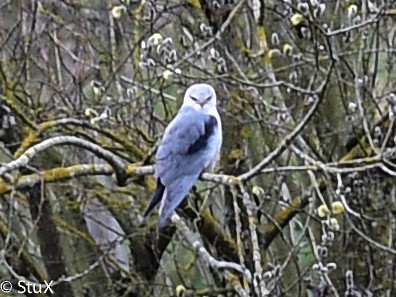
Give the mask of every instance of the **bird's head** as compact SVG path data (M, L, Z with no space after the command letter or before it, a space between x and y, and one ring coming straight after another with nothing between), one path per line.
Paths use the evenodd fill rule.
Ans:
M198 111L199 109L210 110L216 107L216 95L215 91L211 85L203 83L195 84L189 87L186 92L184 99L183 106L191 106Z

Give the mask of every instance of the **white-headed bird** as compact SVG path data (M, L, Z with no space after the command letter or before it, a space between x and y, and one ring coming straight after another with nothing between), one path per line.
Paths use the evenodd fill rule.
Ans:
M190 86L186 91L183 103L177 115L167 127L159 146L156 156L155 176L157 179L157 187L151 198L150 204L145 212L145 217L160 202L160 210L159 227L163 226L174 209L181 203L203 171L208 168L212 169L219 157L220 150L222 143L222 127L220 117L216 108L216 93L212 86L202 83Z

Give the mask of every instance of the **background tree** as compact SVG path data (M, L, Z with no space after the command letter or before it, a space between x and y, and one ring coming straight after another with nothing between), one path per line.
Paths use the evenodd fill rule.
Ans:
M0 139L1 143L0 190L0 278L11 282L16 295L21 280L37 283L53 280L55 296L394 296L396 292L395 238L396 234L395 139L396 89L396 6L392 0L326 0L154 1L15 0L2 2L0 6ZM155 213L146 220L141 216L156 185L152 176L155 151L164 129L178 110L185 89L194 82L208 82L216 88L224 129L224 142L221 161L214 174L205 173L165 229L158 231Z

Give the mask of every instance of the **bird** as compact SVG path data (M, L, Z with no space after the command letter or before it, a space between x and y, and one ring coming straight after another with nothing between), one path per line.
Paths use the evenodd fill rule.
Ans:
M160 203L158 226L163 227L172 213L184 199L199 177L206 169L212 170L219 158L222 144L222 126L221 119L216 107L217 101L215 89L210 85L205 83L198 83L192 85L186 90L182 106L174 118L167 127L159 144L156 154L155 174L156 182L156 189L144 214L146 218L158 203Z

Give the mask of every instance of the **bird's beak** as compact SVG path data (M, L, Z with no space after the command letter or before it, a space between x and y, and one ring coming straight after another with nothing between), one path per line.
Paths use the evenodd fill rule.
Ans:
M197 102L201 107L202 109L206 103L207 104L210 99L211 98L204 98L202 99L197 101Z

